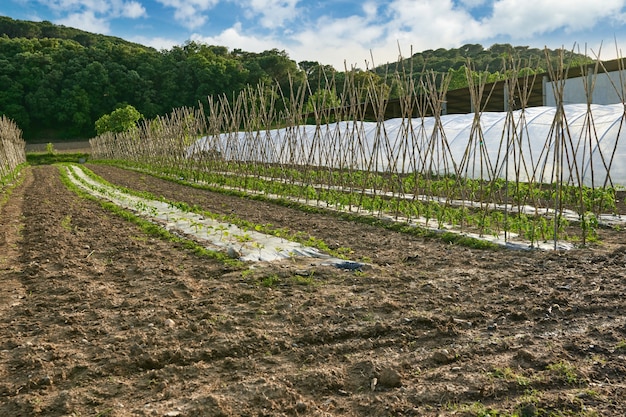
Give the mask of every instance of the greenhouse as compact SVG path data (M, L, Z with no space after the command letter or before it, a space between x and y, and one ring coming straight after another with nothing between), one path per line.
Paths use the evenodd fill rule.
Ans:
M556 107L532 107L514 111L443 115L438 117L406 118L391 119L380 123L346 121L316 125L295 126L279 129L225 133L218 136L205 136L190 146L185 153L191 158L209 152L217 152L225 160L275 164L302 165L394 173L430 173L488 180L500 178L516 181L546 183L559 182L597 187L626 185L626 165L619 162L626 159L626 145L620 142L625 116L624 104L604 105L569 104L563 106L563 112L558 112Z

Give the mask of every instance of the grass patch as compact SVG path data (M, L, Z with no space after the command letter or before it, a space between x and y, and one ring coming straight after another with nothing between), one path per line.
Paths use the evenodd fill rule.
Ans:
M549 365L545 368L556 378L570 385L578 385L583 384L587 381L580 375L577 369L570 363L566 361L560 361Z
M87 161L89 158L89 154L85 153L62 153L49 152L45 153L30 153L26 154L26 160L29 164L34 166L39 165L50 165L58 163L77 163L80 161Z
M72 231L72 216L70 215L66 215L61 222L61 227L67 231L70 232Z
M531 379L523 375L517 373L509 367L502 368L495 368L490 374L490 376L496 379L500 379L504 380L508 382L513 382L520 386L528 386L532 382Z
M320 282L314 278L314 272L309 273L311 274L305 276L301 275L295 275L290 278L290 279L293 283L297 285L308 286L312 286L312 287L316 286L320 284Z
M271 274L271 275L261 278L259 282L261 286L267 287L269 288L277 286L281 281L280 277L276 274Z

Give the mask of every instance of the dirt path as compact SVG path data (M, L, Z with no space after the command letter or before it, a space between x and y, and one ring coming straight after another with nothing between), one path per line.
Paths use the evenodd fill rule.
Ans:
M63 186L54 167L33 167L0 212L0 264L2 329L0 333L0 416L90 416L297 416L381 416L478 415L489 408L519 415L626 415L626 315L624 310L626 249L619 234L608 235L604 246L564 253L517 252L473 250L343 221L332 216L307 214L283 207L196 190L116 168L91 166L97 173L113 183L201 206L213 212L234 214L249 221L305 232L334 246L352 248L351 258L372 260L373 268L360 274L328 267L312 267L305 262L258 265L253 269L233 269L142 233L138 228L103 210L97 203L81 199Z

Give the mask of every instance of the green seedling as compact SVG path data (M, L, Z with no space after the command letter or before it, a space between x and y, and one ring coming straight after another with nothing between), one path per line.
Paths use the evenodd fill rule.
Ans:
M72 216L70 215L66 215L61 222L61 227L66 230L71 232L72 231L72 227L71 223L72 221Z

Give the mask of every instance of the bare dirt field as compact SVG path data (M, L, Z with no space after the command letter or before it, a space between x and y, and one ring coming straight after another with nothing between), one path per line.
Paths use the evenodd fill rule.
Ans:
M304 259L236 268L193 253L178 244L152 237L95 202L78 197L61 183L57 167L41 166L25 169L23 181L0 210L0 416L588 416L626 416L626 248L623 231L602 231L600 245L564 252L477 250L343 220L333 215L307 213L271 204L198 190L117 168L87 165L111 183L197 205L216 213L232 214L249 221L304 232L333 246L351 248L350 258L372 264L361 272L312 265Z

